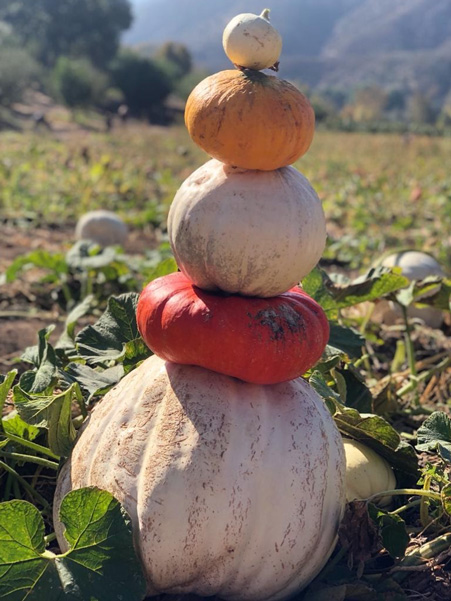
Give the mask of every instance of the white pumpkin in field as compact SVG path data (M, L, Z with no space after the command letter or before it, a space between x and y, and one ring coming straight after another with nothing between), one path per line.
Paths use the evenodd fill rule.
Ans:
M359 500L366 499L377 493L392 490L396 487L396 479L392 470L388 462L372 449L360 442L350 439L343 439L346 459L346 495L347 501ZM386 496L375 500L376 504L382 507L390 505L392 496Z
M430 276L444 277L445 274L441 266L434 257L427 253L411 250L391 254L381 260L380 265L387 267L400 267L403 275L410 280L422 280Z
M109 491L124 505L132 520L135 541L147 578L149 596L161 593L215 595L227 600L246 601L266 601L287 598L311 581L324 565L334 548L344 505L345 462L342 439L324 403L314 390L302 379L269 386L253 385L197 367L167 363L153 355L119 383L94 409L59 477L55 505L56 517L63 497L70 490L93 485ZM59 543L65 548L62 526L55 518L55 528Z
M444 277L445 274L441 266L434 257L426 253L412 250L409 250L391 254L381 260L379 265L386 267L400 267L403 275L411 281L416 280L422 280L430 276ZM432 307L422 307L410 306L408 309L408 317L420 319L427 325L433 328L439 328L443 321L443 312L439 309ZM382 301L377 304L372 317L376 321L392 324L403 317L400 308L390 301Z
M245 170L229 167L214 159L199 168L186 179L176 194L169 211L168 224L169 239L178 265L183 273L197 286L206 290L221 290L229 293L263 297L276 296L289 290L314 268L321 256L326 243L326 224L321 202L308 180L298 171L290 166L272 171Z
M103 210L96 210L83 214L77 223L75 233L77 240L90 240L98 244L103 247L115 245L124 245L128 235L128 229L125 223L118 215L111 211Z

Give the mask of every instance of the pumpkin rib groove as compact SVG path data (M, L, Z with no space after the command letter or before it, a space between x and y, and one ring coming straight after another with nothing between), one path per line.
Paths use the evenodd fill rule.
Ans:
M258 518L261 514L261 506L256 506L250 514L246 512L246 519L248 519L248 526L245 533L240 533L240 545L242 553L238 554L234 551L234 561L231 565L222 587L224 591L242 588L239 584L242 578L241 573L242 568L240 564L242 555L249 556L253 539L256 530L255 526ZM233 449L242 448L247 443L243 438L243 430L232 429L227 451L226 449L224 457L227 461L228 470L227 481L234 482L237 478L236 474L241 474L240 465L240 456L233 453ZM240 419L240 412L234 401L238 398L239 385L237 381L233 381L234 390L233 399L233 412L230 419L231 424L236 419ZM265 440L261 436L261 430L259 431L260 437L254 439L252 444L263 444L259 441ZM254 471L255 480L259 481L257 473ZM257 491L253 490L253 496L255 497Z
M258 431L258 436L254 437L251 447L257 443L260 460L259 465L268 465L269 461L268 456L277 454L278 450L274 448L272 441L272 435L274 426L269 416L270 410L268 405L263 405L262 410L262 416L259 422ZM251 556L252 548L264 549L265 545L264 540L266 532L258 524L265 523L265 508L263 504L259 504L253 511L251 515L251 521L247 543L243 550L246 557ZM254 562L255 566L253 570L247 570L245 579L239 570L237 576L233 582L235 590L246 590L251 585L252 581L265 575L263 558L255 557ZM265 487L266 481L265 475L260 469L253 479L254 487L253 494L254 498L264 498L268 496L268 491ZM245 444L245 441L240 441L241 445Z

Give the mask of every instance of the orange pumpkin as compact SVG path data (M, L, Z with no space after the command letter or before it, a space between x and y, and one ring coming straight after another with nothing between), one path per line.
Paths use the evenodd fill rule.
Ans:
M297 89L287 81L252 70L225 70L208 77L194 88L187 101L185 112L185 122L193 141L211 156L226 164L246 169L273 170L292 164L307 151L313 139L315 120L314 112L307 98Z

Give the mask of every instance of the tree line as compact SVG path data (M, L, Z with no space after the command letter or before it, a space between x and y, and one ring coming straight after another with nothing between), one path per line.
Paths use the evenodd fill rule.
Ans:
M107 115L116 112L120 106L126 106L129 114L161 123L167 121L168 115L164 105L165 99L173 92L183 100L207 73L198 70L193 66L189 50L181 44L169 42L158 48L147 44L133 50L121 47L120 36L131 25L133 16L129 0L0 0L0 107L9 106L20 99L25 90L34 87L71 107L95 107ZM439 112L422 93L408 95L400 90L388 91L373 85L351 90L324 89L320 91L304 89L301 82L294 82L309 96L314 107L318 122L332 128L373 131L400 131L413 124L421 126L424 133L439 133L451 130L451 103L447 102Z
M162 104L169 94L174 91L181 97L186 96L194 81L202 76L194 70L189 52L183 45L170 42L152 51L152 55L120 47L120 35L132 24L132 12L129 0L0 0L0 106L8 106L19 100L26 89L34 86L70 107L91 106L106 112L116 110L119 105L126 105L132 115L156 121L163 119Z

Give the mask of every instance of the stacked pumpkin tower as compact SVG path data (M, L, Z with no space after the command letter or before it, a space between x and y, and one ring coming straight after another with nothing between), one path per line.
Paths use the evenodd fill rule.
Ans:
M56 507L68 489L91 485L110 490L131 515L136 543L148 582L148 594L190 593L227 599L264 601L287 598L307 584L321 569L333 550L344 505L345 456L340 436L322 400L301 376L320 358L328 339L328 322L320 306L296 285L318 262L325 246L325 220L320 201L306 178L290 165L307 151L314 133L314 113L308 101L292 84L259 71L277 65L282 43L265 10L260 16L245 14L234 18L224 31L224 49L238 68L217 73L200 82L188 99L185 118L191 138L213 158L184 181L171 204L168 222L169 237L180 271L153 281L141 292L136 317L142 337L155 354L122 380L95 409L59 479ZM58 540L65 543L56 525Z

